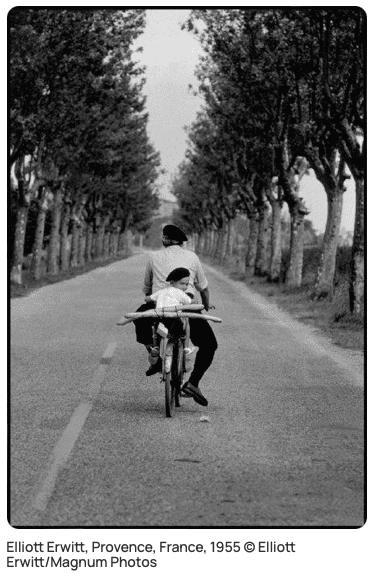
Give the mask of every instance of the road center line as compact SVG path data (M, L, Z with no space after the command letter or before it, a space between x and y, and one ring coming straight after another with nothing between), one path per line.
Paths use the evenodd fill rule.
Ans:
M101 362L93 377L90 389L87 395L87 400L80 403L73 413L69 422L55 446L51 454L46 467L39 478L38 489L33 502L33 508L40 512L45 510L55 487L59 472L66 463L83 428L86 420L98 395L105 376L106 370L115 351L117 343L110 343L101 358Z

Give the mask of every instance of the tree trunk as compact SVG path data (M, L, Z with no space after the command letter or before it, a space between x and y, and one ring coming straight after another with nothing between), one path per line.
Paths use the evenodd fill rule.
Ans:
M188 239L187 246L191 251L196 252L196 235L194 231L189 237Z
M236 223L235 219L232 218L228 220L227 235L226 256L226 260L231 260L233 256L233 254L236 232Z
M114 236L115 232L112 228L109 233L109 245L108 243L109 249L109 256L113 256L114 254Z
M249 216L249 231L245 261L245 272L251 275L254 275L256 255L257 255L257 248L259 229L259 219L257 211L254 210Z
M110 250L109 246L110 240L110 233L107 229L104 234L103 245L103 255L104 259L107 259L109 256L109 252Z
M86 226L82 224L81 223L80 229L79 240L78 261L78 265L80 266L84 266L85 264L85 259L86 239L87 239L86 232Z
M364 310L365 273L364 250L364 183L362 179L356 179L356 205L355 222L353 240L351 264L351 275L349 292L350 304L350 312L357 314L362 314Z
M60 267L62 272L66 272L69 268L68 241L68 232L71 210L71 205L65 202L63 210L60 232L61 232L60 239Z
M31 199L30 192L26 189L23 178L17 174L18 170L16 166L16 172L18 180L18 191L13 193L17 195L18 206L15 230L13 254L12 267L10 276L11 282L22 286L22 268L24 256L24 249L26 229L29 208Z
M203 236L201 232L197 233L196 234L196 253L198 254L202 254L203 240Z
M86 263L91 263L92 259L93 239L93 226L92 222L87 224L86 238L85 255L85 259Z
M275 199L271 204L272 206L272 215L271 238L271 252L268 281L272 282L278 282L280 279L282 257L281 240L281 217L283 202Z
M220 241L220 247L218 256L219 260L220 263L224 263L226 258L227 253L227 249L228 225L228 221L227 219L223 219L223 225L221 230Z
M24 249L25 238L27 218L28 214L28 207L23 206L18 208L17 215L17 219L16 223L14 244L13 259L13 263L10 277L12 282L22 286L22 269Z
M215 250L217 246L218 242L218 232L216 228L214 229L212 229L210 233L209 246L209 254L208 252L209 257L213 257L215 253Z
M200 237L200 252L202 256L204 256L206 252L206 248L208 235L208 231L205 229L204 229L201 234Z
M104 245L104 241L105 227L104 221L101 217L98 227L97 225L97 229L95 237L95 258L102 258L103 254Z
M33 247L33 254L31 268L31 274L34 280L39 280L41 276L41 261L46 217L46 213L48 206L47 191L45 187L40 192L39 207L35 237Z
M297 205L289 206L291 222L290 241L290 252L288 269L287 269L285 282L287 286L293 287L299 287L302 282L303 254L304 224L305 213L300 212Z
M222 232L222 228L220 227L215 230L214 245L213 243L212 252L212 256L215 260L219 257L221 248Z
M81 226L75 219L73 219L72 228L72 241L70 257L70 264L72 269L76 268L78 264L79 250L79 242Z
M114 255L117 255L119 251L119 246L120 232L119 227L117 227L114 233ZM140 241L140 249L142 249L143 245L143 234L141 234ZM142 240L142 244L141 242Z
M124 249L127 256L131 255L133 250L133 234L131 230L127 228L124 233Z
M120 251L124 251L125 250L126 242L125 235L125 231L124 231L120 233L119 240L119 247Z
M254 272L256 276L265 276L267 273L267 256L268 234L268 220L269 212L268 208L266 204L263 205L258 208L259 214L259 221L258 238Z
M327 297L331 298L333 293L333 289L336 261L337 248L340 230L343 200L343 189L336 188L330 191L326 189L328 200L328 213L326 226L317 274L314 289L314 299L319 299Z
M59 234L61 220L62 204L63 195L61 190L57 190L54 194L54 199L52 217L52 221L49 244L48 252L48 256L47 269L48 273L55 275L58 273L59 269L58 259L60 251L60 232Z

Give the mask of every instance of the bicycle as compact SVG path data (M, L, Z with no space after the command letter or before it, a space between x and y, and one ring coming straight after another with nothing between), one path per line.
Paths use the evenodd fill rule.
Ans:
M184 342L186 325L177 324L173 324L168 330L168 334L160 339L160 356L162 361L161 382L164 382L165 398L165 409L166 417L173 417L175 407L180 407L181 387L183 383L186 367L185 363ZM142 312L135 312L124 314L124 317L116 325L125 325L140 317L156 318L153 327L153 339L154 347L157 343L157 326L160 320L180 319L188 321L189 318L195 318L204 319L218 323L222 323L221 319L210 315L198 313L204 309L203 304L192 304L188 305L169 306Z

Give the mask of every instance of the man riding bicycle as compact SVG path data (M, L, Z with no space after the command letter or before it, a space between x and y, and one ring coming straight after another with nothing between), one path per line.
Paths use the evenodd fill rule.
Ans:
M189 270L190 274L189 282L186 294L194 301L196 289L200 294L202 303L207 311L210 307L208 283L198 256L193 252L182 247L187 238L184 232L178 227L174 225L166 225L163 229L162 241L164 248L151 254L145 270L143 290L144 294L148 296L168 286L167 277L173 269L183 267ZM190 319L190 340L198 349L193 370L188 380L181 389L186 396L193 398L198 404L205 406L209 403L199 388L200 381L212 362L217 348L217 342L213 330L205 319ZM134 321L137 341L145 345L149 352L152 348L152 319L142 318ZM157 363L150 367L146 373L148 375L154 374L161 370L161 359ZM155 307L152 302L143 304L137 311L146 311Z

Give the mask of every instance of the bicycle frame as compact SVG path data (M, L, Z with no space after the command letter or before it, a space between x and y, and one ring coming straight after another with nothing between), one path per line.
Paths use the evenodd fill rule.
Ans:
M184 343L186 327L184 323L183 333L180 332L181 326L178 327L178 333L174 333L172 325L167 336L160 339L160 357L162 361L161 381L164 382L165 390L165 402L166 416L169 417L173 416L174 407L180 407L180 395L185 369ZM157 345L157 331L156 333L157 322L153 326L153 331L154 345Z
M160 354L162 361L161 381L165 383L165 402L166 416L170 418L173 414L174 408L180 406L180 392L185 371L184 346L184 334L180 332L176 335L168 329L168 336L160 339ZM214 322L221 323L221 319L213 316L200 313L205 307L201 304L191 304L189 305L179 305L153 309L148 311L126 313L117 323L117 325L126 325L140 318L146 318L154 319L155 322L177 318L188 323L189 318L197 318ZM156 345L156 323L153 323L153 329L154 345Z

